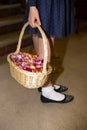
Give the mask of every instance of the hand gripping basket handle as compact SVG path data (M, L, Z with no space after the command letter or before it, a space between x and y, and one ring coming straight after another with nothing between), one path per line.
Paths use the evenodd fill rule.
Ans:
M36 23L35 24L36 28L37 27L41 34L43 40L44 52L44 57L43 68L42 72L45 73L47 72L47 63L48 59L47 61L48 57L48 47L47 49L48 42L47 38L42 28ZM22 38L24 34L26 27L29 26L29 22L28 22L23 25L25 26L23 26L20 34L19 37L17 48L15 53L21 52L20 51L21 44L22 42Z

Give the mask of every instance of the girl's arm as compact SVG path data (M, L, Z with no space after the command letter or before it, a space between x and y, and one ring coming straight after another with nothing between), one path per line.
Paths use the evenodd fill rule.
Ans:
M30 25L32 25L30 26L34 28L35 26L35 22L37 22L40 26L41 24L41 23L38 10L36 7L36 3L35 0L28 0L29 8L29 14L28 19Z

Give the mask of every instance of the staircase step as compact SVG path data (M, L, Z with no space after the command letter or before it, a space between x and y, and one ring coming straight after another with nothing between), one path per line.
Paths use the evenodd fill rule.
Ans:
M10 52L15 51L18 43L19 37L20 32L11 32L13 33L3 34L5 35L0 35L0 56L1 56ZM22 48L24 47L32 44L32 40L30 35L28 34L24 34L21 45L21 49Z
M9 16L23 13L24 9L23 11L22 7L20 3L16 4L12 4L8 5L0 5L0 18L3 17L4 17L7 16L5 17Z
M3 18L0 18L0 34L8 33L8 32L20 30L23 24L23 15L18 15L14 16L11 16Z

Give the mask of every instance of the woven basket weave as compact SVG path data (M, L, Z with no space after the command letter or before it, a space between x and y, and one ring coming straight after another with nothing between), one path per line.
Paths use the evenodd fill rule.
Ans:
M46 82L49 76L52 71L52 67L50 66L51 65L47 66L48 50L47 50L48 48L47 47L48 41L46 36L44 32L40 26L36 24L36 26L40 32L43 40L44 52L45 52L44 55L44 59L43 68L42 72L29 72L25 70L20 69L18 66L16 66L10 58L10 57L12 54L20 52L20 50L23 34L24 36L24 32L27 26L29 26L29 25L28 21L27 23L25 23L22 29L20 34L18 43L16 51L14 53L10 53L7 57L7 61L9 62L10 70L11 75L16 81L22 85L27 88L38 88L44 85Z

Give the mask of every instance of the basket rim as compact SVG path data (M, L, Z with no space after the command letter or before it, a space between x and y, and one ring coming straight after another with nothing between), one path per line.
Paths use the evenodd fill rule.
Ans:
M48 66L48 70L45 72L41 71L41 72L30 72L26 70L24 70L20 68L15 64L14 63L10 58L11 55L15 53L14 51L13 53L11 53L7 56L7 60L9 63L11 65L17 69L17 70L26 74L27 75L32 73L32 75L36 75L38 73L38 74L42 73L40 74L45 74L45 75L49 73L49 69L51 74L52 69L51 65Z

